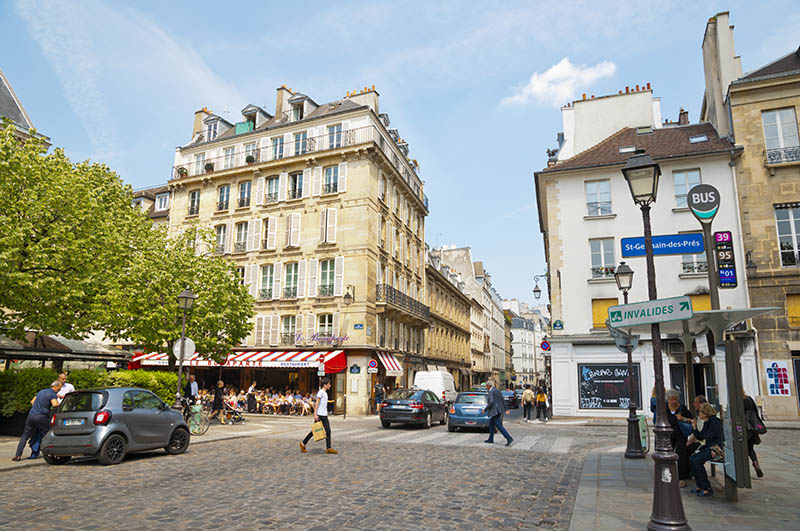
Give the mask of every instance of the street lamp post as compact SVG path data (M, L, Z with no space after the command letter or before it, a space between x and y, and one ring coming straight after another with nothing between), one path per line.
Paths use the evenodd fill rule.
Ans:
M671 448L670 437L672 430L667 420L660 329L660 325L655 323L651 325L651 335L657 406L655 429L655 450L653 456L655 463L654 486L652 511L648 529L657 530L679 530L690 529L685 516L678 484L677 455ZM629 186L634 202L640 207L643 219L649 300L657 299L656 283L650 214L651 204L655 202L656 198L660 173L660 167L642 150L637 150L627 161L622 173Z
M180 353L179 360L178 383L176 398L179 400L181 396L182 386L182 374L183 362L185 357L186 329L186 314L191 308L196 298L195 294L187 288L180 293L177 298L178 306L183 311Z
M633 371L632 353L633 347L632 338L626 336L626 340L625 345L626 349L629 380L629 410L628 423L627 444L625 454L625 458L644 458L645 454L642 448L638 419L636 413L636 398L638 395L638 386ZM621 261L614 274L618 289L623 292L623 296L624 304L628 304L628 292L632 286L632 282L634 271L624 262Z

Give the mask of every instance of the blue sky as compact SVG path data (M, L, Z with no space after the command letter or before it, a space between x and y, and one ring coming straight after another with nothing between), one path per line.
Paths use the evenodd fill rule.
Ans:
M346 92L374 84L381 95L381 107L411 146L411 156L419 161L431 209L425 229L429 245L471 246L475 260L483 261L502 297L532 301L533 276L546 268L532 181L534 171L541 169L561 127L560 106L584 93L601 96L635 84L651 83L666 118L677 119L680 106L689 110L692 122L697 120L703 89L701 42L707 18L728 9L735 28L736 48L746 72L796 49L800 42L800 12L795 1L745 2L598 1L524 2L253 2L82 2L21 0L0 2L0 64L37 128L75 160L90 159L108 164L135 188L164 183L169 177L175 147L189 140L194 110L205 106L234 122L245 105L252 102L274 112L276 86L283 84L305 93L320 103L341 98Z

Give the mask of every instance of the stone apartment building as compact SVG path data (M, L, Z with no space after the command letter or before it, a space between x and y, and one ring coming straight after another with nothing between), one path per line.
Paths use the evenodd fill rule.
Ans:
M320 105L308 96L281 85L277 90L274 114L252 104L242 109L242 120L234 124L204 108L195 113L189 142L175 150L174 175L168 184L170 193L169 227L174 233L193 223L213 228L216 239L213 248L200 251L221 254L231 259L256 302L253 333L238 350L232 364L242 364L241 382L256 378L260 385L290 385L305 391L315 387L318 369L332 376L334 388L331 394L335 413L365 414L376 380L393 387L408 384L404 359L425 354L424 333L431 318L425 295L424 224L429 208L416 163L408 159L409 147L379 108L379 95L372 87Z
M743 232L744 256L740 257L740 264L747 269L750 305L754 307L778 307L778 311L753 319L752 326L757 332L759 367L758 394L768 416L775 419L792 419L800 415L800 270L800 141L797 118L800 111L800 48L748 73L742 74L741 59L735 55L733 32L727 11L713 16L707 23L702 46L706 81L701 118L713 123L721 135L729 136L742 151L735 162L736 180Z
M169 222L170 202L171 194L170 187L166 185L160 185L158 186L145 188L134 191L133 204L141 208L156 226L164 226L169 227Z

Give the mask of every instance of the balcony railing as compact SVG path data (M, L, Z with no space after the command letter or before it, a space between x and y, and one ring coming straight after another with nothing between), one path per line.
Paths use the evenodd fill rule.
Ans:
M267 300L272 299L272 289L270 288L263 289L263 288L259 290L258 296L259 300Z
M250 206L250 198L249 196L247 197L240 197L238 200L238 206L239 208L248 207Z
M334 290L333 285L320 285L319 288L319 297L333 296L334 292Z
M615 268L614 266L602 266L600 267L592 267L591 270L592 278L596 279L601 278L614 278Z
M284 290L284 299L293 299L297 298L297 287L295 286L293 287L285 287Z
M429 210L428 197L421 191L421 181L405 156L399 155L399 149L395 142L388 140L376 126L366 126L358 128L346 130L332 134L327 133L296 142L292 133L290 141L281 144L273 145L272 138L265 138L268 144L258 150L244 151L237 151L232 158L229 154L226 164L225 155L196 162L191 160L172 168L170 179L212 173L266 162L341 148L371 142L384 152L388 159L395 167L398 173ZM256 159L253 163L246 162L248 154Z
M235 242L234 245L234 252L239 253L247 252L246 251L246 242Z
M302 197L302 189L300 188L290 188L288 189L287 190L287 199L297 199Z
M224 245L222 244L216 244L214 248L214 253L217 254L223 254L224 252Z
M376 284L376 299L379 301L384 301L404 310L425 320L430 320L430 308L397 290L391 286L384 284Z
M193 204L189 206L188 211L188 215L197 215L199 212L199 204Z
M335 183L327 183L323 185L322 193L325 194L330 194L337 193L338 189L338 183L334 182Z
M699 273L707 273L708 269L708 266L706 262L682 262L682 271L684 274Z
M778 164L790 162L800 162L800 146L794 146L790 147L785 147L765 150L767 164Z
M266 193L265 196L265 202L269 204L270 203L274 203L278 202L278 192L274 192L272 193Z
M229 203L226 199L226 201L218 201L217 206L217 210L219 211L228 210L229 208Z
M291 346L295 345L295 334L293 333L282 333L281 336L281 345L286 346Z

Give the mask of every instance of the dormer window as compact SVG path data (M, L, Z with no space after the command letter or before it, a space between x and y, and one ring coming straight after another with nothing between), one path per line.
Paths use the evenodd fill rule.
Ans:
M302 103L296 104L292 106L291 115L291 121L298 121L303 119L303 105Z
M691 144L700 143L708 141L708 139L707 135L702 134L704 135L698 135L690 137L689 136L689 141Z
M209 141L213 140L216 138L218 130L218 121L214 121L207 124L206 133L206 140Z
M163 193L156 196L154 211L161 211L168 210L169 206L169 193Z

